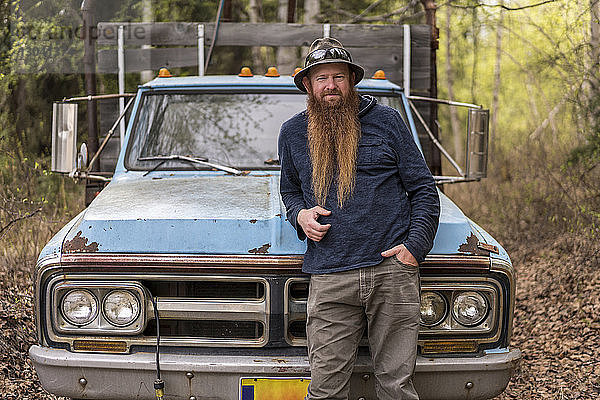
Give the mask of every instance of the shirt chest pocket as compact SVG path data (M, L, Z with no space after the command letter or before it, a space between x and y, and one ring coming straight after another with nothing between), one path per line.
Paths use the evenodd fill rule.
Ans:
M383 150L382 139L378 138L368 138L370 139L361 140L359 144L357 161L357 165L365 165L380 164L382 160Z

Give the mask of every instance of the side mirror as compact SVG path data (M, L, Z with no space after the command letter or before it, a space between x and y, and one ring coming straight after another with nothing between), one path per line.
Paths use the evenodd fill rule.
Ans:
M487 177L488 146L489 126L489 110L481 109L469 109L468 113L466 165L466 177L476 179Z
M77 152L76 148L77 138L77 104L73 103L53 102L53 109L52 132L52 151L51 170L55 172L69 173L76 169L77 165Z
M82 143L80 147L80 149L79 153L77 157L77 169L81 171L87 168L88 160L88 151L86 143Z

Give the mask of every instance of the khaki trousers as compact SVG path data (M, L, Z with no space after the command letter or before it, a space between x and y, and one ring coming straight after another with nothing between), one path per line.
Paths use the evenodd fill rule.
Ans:
M394 255L374 266L326 274L315 274L311 276L307 309L307 339L311 376L307 400L347 400L349 393L349 383L357 353L359 343L366 327L376 382L376 392L379 400L409 400L418 399L412 380L416 359L416 351L420 310L420 281L418 267L402 264Z

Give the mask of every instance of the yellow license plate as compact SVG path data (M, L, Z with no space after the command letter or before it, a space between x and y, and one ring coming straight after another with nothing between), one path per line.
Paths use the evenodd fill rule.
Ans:
M307 389L310 379L308 378L242 378L240 382L240 400L303 400L307 393Z

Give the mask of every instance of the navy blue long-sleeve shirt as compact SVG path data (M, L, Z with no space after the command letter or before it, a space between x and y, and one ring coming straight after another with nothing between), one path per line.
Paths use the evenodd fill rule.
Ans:
M324 237L318 242L307 239L307 249L304 258L303 271L309 273L328 273L379 264L384 259L379 253L403 243L420 264L431 249L439 220L439 198L433 178L412 136L397 110L376 103L375 99L369 96L361 96L359 115L362 133L359 143L355 189L353 194L340 209L338 205L335 184L331 185L324 208L331 211L330 216L319 216L318 223L331 225ZM279 139L279 156L281 164L280 192L287 211L287 218L297 231L300 241L307 238L296 219L301 209L308 209L318 205L311 185L312 171L307 138L307 113L303 111L282 124Z

